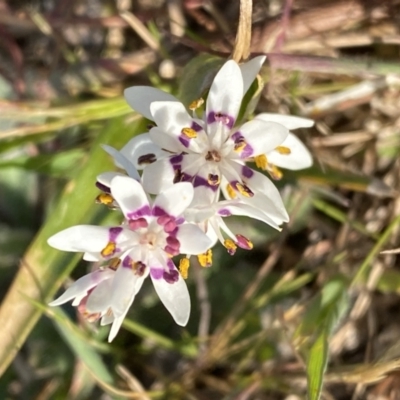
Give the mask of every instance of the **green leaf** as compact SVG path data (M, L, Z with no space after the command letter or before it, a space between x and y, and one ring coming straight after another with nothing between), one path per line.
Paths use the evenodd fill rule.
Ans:
M97 175L104 171L111 170L115 168L110 158L99 145L105 143L119 148L135 134L144 130L144 122L137 119L133 126L127 126L123 118L117 118L110 121L93 143L91 151L85 164L72 180L68 183L56 207L49 215L47 220L27 251L21 261L21 267L0 308L0 343L0 376L10 363L40 316L40 312L26 298L47 302L60 286L80 258L79 254L67 253L50 248L47 244L47 238L59 231L75 224L89 223L99 217L102 208L94 205L94 199L98 193L94 183Z
M24 156L9 160L0 161L0 168L4 168L17 167L59 177L72 177L83 160L84 152L82 149L75 149L53 154L42 154L34 157Z
M178 93L178 97L186 107L192 102L204 96L210 87L213 79L218 70L223 65L223 59L207 54L201 54L189 62L182 72Z
M307 364L308 400L319 400L321 393L323 385L323 379L326 369L328 361L328 329L323 329L311 348Z

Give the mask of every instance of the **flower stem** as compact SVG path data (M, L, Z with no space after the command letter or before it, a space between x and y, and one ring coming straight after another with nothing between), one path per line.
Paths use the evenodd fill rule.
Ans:
M232 56L233 60L237 62L244 60L248 58L250 54L251 35L252 21L252 0L240 0L240 10L239 23L233 51Z

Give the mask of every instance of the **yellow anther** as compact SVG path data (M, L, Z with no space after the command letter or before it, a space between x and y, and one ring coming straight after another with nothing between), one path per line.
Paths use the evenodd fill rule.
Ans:
M183 128L181 131L182 134L188 138L192 139L197 138L197 133L194 129L190 128Z
M236 252L237 246L234 241L230 239L226 239L224 242L224 246L227 250L230 255L232 255Z
M254 156L254 160L257 167L261 169L266 170L268 166L268 161L266 155L263 154L255 157Z
M269 165L268 172L272 178L276 180L280 180L282 178L283 174L281 170L279 169L274 165Z
M235 191L235 190L232 185L228 183L226 187L227 192L229 196L231 199L235 199L237 196L236 192Z
M234 151L237 152L241 152L247 145L247 144L244 140L244 139L241 140L235 143L234 147Z
M253 197L254 195L254 194L246 185L239 183L241 182L236 182L236 186L237 190L244 196L247 197Z
M204 99L202 98L198 98L200 99L194 100L194 101L190 103L188 108L192 111L193 111L200 107L204 104Z
M112 204L114 201L113 197L110 194L106 193L101 193L101 194L97 196L95 201L99 204L103 204L108 206Z
M212 186L217 186L219 185L221 180L219 176L220 175L214 174L209 174L208 177L207 182Z
M202 267L210 267L212 264L212 250L210 249L206 252L197 256L199 262Z
M190 265L189 259L187 258L181 258L179 262L179 270L181 275L183 279L187 279L188 277L188 272Z
M90 323L94 323L94 322L98 321L101 316L101 313L90 313L86 311L83 314L84 319Z
M112 269L113 270L117 270L118 267L121 261L119 258L113 258L112 260L111 258L110 265L109 263L108 268Z
M109 242L106 246L101 252L101 255L104 257L108 257L112 256L115 252L116 250L116 246L115 242Z
M291 154L291 149L285 146L279 146L274 149L280 154L283 155L287 155Z

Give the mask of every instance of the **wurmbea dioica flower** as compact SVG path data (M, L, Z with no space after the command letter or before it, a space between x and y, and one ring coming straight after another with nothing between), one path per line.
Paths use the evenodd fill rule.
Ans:
M173 183L185 181L191 182L195 188L199 187L208 193L211 202L218 200L221 186L230 193L229 198L238 197L244 202L273 214L275 220L281 223L289 219L278 191L266 176L248 167L246 163L272 151L282 144L289 135L288 129L280 123L255 119L236 127L237 119L243 97L258 73L266 57L257 57L251 61L240 66L233 60L227 61L218 72L211 86L206 103L203 119L198 118L194 112L190 115L183 104L171 95L150 87L132 87L125 90L125 97L132 108L155 122L156 126L151 128L149 132L134 140L121 150L138 167L145 167L142 175L144 188L151 193L160 193Z
M81 307L87 315L101 318L101 324L113 323L109 337L109 342L114 338L126 314L145 278L149 275L156 291L165 306L179 325L186 325L190 311L190 299L186 285L171 258L179 254L194 255L205 253L212 243L205 233L197 226L186 222L183 215L193 198L194 190L191 183L183 182L171 186L151 201L139 182L127 176L115 176L111 181L109 189L112 197L125 216L121 226L105 227L85 225L75 226L60 232L48 239L48 243L55 248L66 251L85 252L85 259L93 261L110 261L109 266L94 272L80 279L73 285L58 299L50 305L58 305L73 299L73 304Z

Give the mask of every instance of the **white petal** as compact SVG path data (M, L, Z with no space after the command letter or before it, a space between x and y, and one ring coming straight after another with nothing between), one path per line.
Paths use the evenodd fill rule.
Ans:
M241 126L239 131L235 132L232 136L232 140L239 140L242 136L247 144L239 154L242 159L244 159L262 154L267 153L283 143L283 142L287 137L289 133L288 129L280 124L272 122L266 122L258 120L252 120Z
M170 135L178 137L181 133L182 128L187 128L192 126L192 117L188 113L185 108L183 104L179 102L158 101L152 103L150 107L153 119L159 128Z
M153 206L153 210L159 208L167 214L172 216L177 217L182 214L192 201L193 197L194 191L192 184L188 182L181 182L173 185L169 188L157 196L154 202Z
M136 86L125 89L124 94L126 100L131 107L136 111L143 116L148 119L153 120L152 115L150 111L150 106L152 102L159 101L178 101L173 95L169 94L158 89L152 87L142 86Z
M139 276L134 273L132 269L121 266L117 269L112 283L110 304L114 315L116 318L120 316L125 314L131 305L134 299L135 295L135 286Z
M48 304L51 306L57 306L65 303L77 297L83 298L87 293L90 289L94 287L104 280L109 279L113 277L114 273L111 269L106 269L104 270L98 270L88 274L82 277L75 282L58 298L50 303Z
M229 117L229 123L226 124L229 129L233 126L239 112L244 92L242 74L238 65L234 60L229 60L224 64L215 77L210 89L206 105L206 118L208 127L208 131L210 131L210 125L213 132L219 124L214 122L215 118L212 116L217 113Z
M253 170L252 176L246 179L246 183L254 193L254 197L242 198L245 203L252 205L264 212L268 211L269 215L275 215L279 225L282 221L287 222L289 219L287 212L279 192L278 190L271 180L261 173Z
M186 151L186 147L178 141L178 136L173 136L167 133L162 129L158 127L154 127L149 131L149 135L153 143L159 147L173 153L184 151ZM165 156L169 155L171 153L163 152Z
M292 170L298 170L308 168L312 166L313 162L311 154L304 144L293 134L291 132L286 139L282 144L282 146L289 148L291 152L287 155L281 154L277 151L272 151L267 154L267 158L268 162L280 167Z
M269 122L275 122L284 125L287 129L291 130L301 128L308 128L313 126L314 122L313 120L295 116L284 115L282 114L263 113L256 115L255 119L264 121Z
M177 324L181 326L186 326L190 315L190 296L185 282L179 273L178 281L171 284L162 279L152 279L155 289L160 299L164 305L171 314Z
M95 313L102 313L107 311L110 306L111 294L112 280L110 279L105 281L104 281L97 285L95 289L91 292L86 303L86 311L90 313L90 314Z
M114 158L114 160L117 166L124 169L130 177L138 181L140 181L140 177L135 167L121 152L110 146L106 145L102 145L103 149Z
M173 183L175 176L175 172L172 165L168 159L162 159L149 165L144 169L142 177L143 184L143 188L149 193L153 194L157 194L169 188Z
M264 62L265 62L266 56L259 56L254 58L249 61L239 65L242 74L243 82L243 93L246 93L255 79L261 68Z
M96 180L101 184L109 188L111 184L112 179L117 176L127 176L122 173L116 172L105 172L97 176Z
M124 320L129 309L129 307L128 307L125 312L125 313L118 317L114 317L111 328L109 334L108 338L108 342L111 343L116 336L119 331L122 324Z
M137 135L132 139L122 148L120 152L130 161L134 164L135 168L140 169L144 168L151 162L155 161L155 160L168 155L168 153L163 151L158 145L153 142L149 134L145 133L146 134Z
M100 254L101 253L93 253L85 252L83 256L83 260L91 262L96 262L101 260L102 258Z
M195 225L191 224L185 224L180 226L177 234L177 238L180 243L180 253L185 254L197 255L205 252L209 249L212 244L211 240L203 232L200 228Z
M135 180L128 177L115 177L111 183L111 194L120 206L122 211L127 219L136 219L145 216L151 215L151 210L148 198L141 184Z
M224 215L224 210L227 210L231 215L235 215L246 216L255 219L259 220L269 225L278 230L280 230L279 224L276 223L276 217L275 219L269 216L269 210L266 208L264 212L247 204L240 202L224 201L219 203L219 212L221 212L221 215Z
M47 242L51 246L59 250L77 252L92 252L94 253L99 252L109 243L109 228L89 225L78 225L66 229L50 237Z

